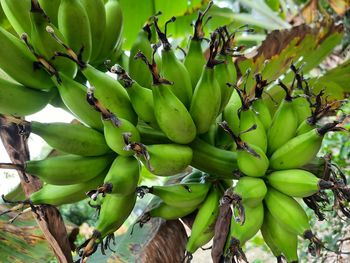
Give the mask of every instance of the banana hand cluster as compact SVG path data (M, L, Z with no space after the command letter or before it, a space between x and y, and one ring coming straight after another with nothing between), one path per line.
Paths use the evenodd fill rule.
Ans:
M244 244L260 230L267 245L279 260L284 257L289 262L298 262L297 235L310 240L310 247L317 250L322 244L312 232L304 209L295 198L302 198L319 216L320 212L318 202L326 189L332 190L343 212L350 214L345 207L350 198L345 180L336 176L335 168L327 160L323 176L314 174L305 168L315 160L325 134L330 131L340 131L342 119L319 126L317 122L331 110L337 110L342 103L326 101L323 91L316 95L293 64L291 68L296 77L298 90L294 90L294 81L289 88L279 80L279 85L287 95L273 110L267 106L264 90L269 84L261 74L254 74L255 86L250 90L245 89L250 77L250 69L240 78L233 59L242 48L235 47L235 36L242 28L230 32L227 27L220 27L210 34L209 45L203 40L207 14L213 3L198 14L187 54L182 61L176 55L176 50L167 38L167 26L177 19L172 18L162 27L158 23L158 15L151 17L139 32L128 57L122 50L123 15L118 0L0 0L1 6L17 37L0 27L0 68L6 77L0 79L0 113L5 116L3 125L16 124L22 135L37 134L58 152L58 156L18 164L2 163L0 168L15 169L37 176L44 182L44 187L20 203L33 207L44 204L57 205L77 202L88 196L100 212L93 235L78 248L82 260L94 253L99 245L104 248L113 237L113 233L123 224L133 210L137 198L147 194L155 195L153 203L137 221L142 225L155 216L171 221L191 214L195 215L184 258L190 261L194 252L213 238L212 262L247 260L243 250ZM60 105L76 117L80 123L49 123L29 122L21 118L39 111L49 104ZM164 185L143 186L141 175L142 168L157 176L166 177L189 171L182 181Z

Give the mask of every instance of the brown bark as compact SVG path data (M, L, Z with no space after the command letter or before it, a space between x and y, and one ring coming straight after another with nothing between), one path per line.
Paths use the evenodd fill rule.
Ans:
M45 237L51 246L59 262L64 263L68 263L73 262L69 243L65 226L62 218L59 212L55 207L46 205L38 206L38 210L40 217L34 215L40 228L43 232ZM4 125L4 118L0 114L0 136L12 162L15 164L22 164L29 159L29 152L25 137L18 134L20 133L19 128L15 125ZM27 198L33 192L34 192L41 188L41 181L37 178L19 171L19 175L21 180L21 184Z
M185 255L185 248L187 240L187 237L185 229L182 223L178 220L173 220L169 221L165 221L160 227L156 235L153 237L140 254L141 259L137 262L144 263L152 262L157 263L176 263L183 262Z

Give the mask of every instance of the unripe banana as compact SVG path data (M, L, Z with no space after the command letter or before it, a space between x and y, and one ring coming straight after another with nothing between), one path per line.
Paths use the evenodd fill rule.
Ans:
M267 188L264 181L263 180L259 178L247 177L241 177L237 183L234 188L234 193L238 195L242 200L242 203L246 206L244 207L249 207L253 208L261 204L261 203L265 196L267 192Z
M101 40L103 42L101 46L100 51L96 60L96 63L100 63L104 61L112 52L117 45L120 40L122 36L123 26L123 16L121 7L118 0L110 0L105 4L106 22L105 29L103 37Z
M126 73L124 69L119 66L112 68L112 72L118 73L118 79L122 84L128 93L133 107L139 118L144 121L152 127L157 128L158 126L155 116L154 111L153 95L151 90L147 88L142 87L136 82ZM137 62L141 63L138 59ZM144 65L144 63L141 64Z
M240 171L244 174L248 176L255 177L260 177L264 176L269 166L269 161L264 152L258 147L254 145L249 145L243 141L242 141L240 137L235 135L226 122L225 121L219 124L230 136L235 142L237 146L237 164Z
M225 255L230 254L234 257L238 251L242 250L241 247L258 232L264 220L264 207L261 201L257 206L253 208L248 206L245 207L245 219L244 223L240 222L236 222L235 216L231 220L230 233L226 242L225 251Z
M298 202L292 198L270 187L267 192L264 201L269 211L276 220L287 230L295 234L300 236L304 236L306 232L310 230L309 220L307 215L304 210Z
M201 45L201 41L193 38L191 38L190 43L189 49L186 55L184 62L184 64L190 76L192 89L196 87L197 83L200 78L202 74L202 69L204 66L206 62L202 49Z
M42 123L33 121L29 125L30 131L40 136L52 147L63 152L84 156L96 156L103 155L111 151L107 145L104 136L102 134L95 130L80 124L56 123Z
M184 60L184 64L189 74L191 79L192 89L194 90L202 74L202 69L206 62L201 45L201 43L204 37L204 32L203 28L204 24L203 21L206 14L209 10L213 3L214 2L209 2L208 6L203 12L199 10L197 19L194 24L194 31L193 36L190 41L189 49Z
M199 208L191 229L191 234L188 240L186 245L186 249L187 253L192 254L200 247L207 243L213 238L216 220L218 216L219 210L219 202L221 195L220 191L217 186L214 185L208 194L202 205Z
M294 263L298 262L297 246L298 242L297 235L294 234L285 229L272 215L266 208L264 216L264 222L261 228L261 232L265 241L268 245L272 251L277 258L283 254L288 262Z
M103 238L113 233L120 228L125 221L131 213L135 205L136 201L136 193L131 194L126 196L112 195L108 195L103 199L102 204L100 208L99 218L96 224L95 230L93 232L92 238L85 241L79 248L79 254L83 260L95 252L100 243L102 251L104 251L104 245ZM108 239L106 244L108 247Z
M254 145L258 147L264 152L266 152L267 148L267 137L263 123L260 120L255 113L252 108L247 108L249 109L243 109L240 113L239 131L242 133L240 136L242 140L250 145ZM246 131L253 127L257 127L255 129L247 132Z
M287 95L283 101L280 104L278 108L273 117L271 125L267 133L268 145L268 153L271 155L279 148L295 136L296 131L298 126L298 118L294 110L292 102L292 98L288 92L287 88ZM282 83L279 84L283 85Z
M309 122L308 119L306 119L302 122L301 122L296 131L296 136L298 136L302 134L306 133L314 129L315 128L315 124Z
M58 27L60 31L66 40L68 45L72 48L74 52L79 53L81 50L82 60L88 62L90 58L91 54L92 43L90 29L90 24L89 20L88 15L84 7L80 2L80 0L60 0L60 3L58 11Z
M297 98L293 99L292 104L294 110L297 116L298 121L298 125L299 125L312 114L309 102L307 100L305 97L295 97ZM295 95L297 95L296 93Z
M316 128L304 134L295 137L290 140L283 145L274 152L270 159L270 168L277 170L284 170L288 169L299 168L307 164L315 158L321 146L324 135L329 131L338 131L342 129L335 126L339 123L335 122L333 123L329 123L320 128Z
M144 186L138 187L137 192L142 196L147 193L151 193L159 197L167 204L174 207L178 207L182 208L198 206L199 204L203 202L211 186L211 183L185 183L187 184L179 183L181 184L176 184L160 186L156 186L148 187Z
M102 202L101 209L99 214L99 218L96 224L95 231L98 231L102 238L114 232L119 229L119 228L125 221L133 210L136 200L136 196L135 192L125 196L121 195L107 195Z
M173 94L171 90L171 86L163 84L158 85L153 87L153 99L154 103L155 115L157 122L162 131L166 134L169 139L177 143L184 144L190 143L195 138L196 134L196 127L194 122L190 114L187 110L183 103Z
M238 169L243 173L248 176L256 177L260 177L264 176L269 166L269 161L264 152L258 147L254 145L249 145L249 147L256 153L254 154L253 154L245 149L237 149L237 161Z
M86 192L91 189L95 188L102 183L106 174L106 171L103 171L102 173L86 182L76 184L68 185L59 185L45 184L42 188L35 192L31 194L29 198L30 202L34 205L38 205L45 204L59 206L59 205L68 204L74 203L82 200L86 198Z
M136 144L135 151L138 156L143 163L150 172L156 175L161 176L169 176L177 174L184 171L190 164L192 160L192 150L189 146L174 144L158 144L145 146L143 145ZM146 151L147 158L144 157L144 152ZM141 149L137 149L140 147L141 145Z
M39 5L38 2L32 0L30 15L31 19L31 43L37 53L51 63L55 68L57 70L71 77L75 77L77 70L77 66L71 61L67 61L66 59L59 57L54 58L57 52L62 52L66 50L54 39L48 34L47 29L49 27L55 31L59 38L65 42L65 40L61 33L57 30L55 26L49 22L49 19Z
M271 114L269 109L268 107L262 98L259 98L253 102L252 106L254 110L255 111L256 111L258 117L264 126L264 127L267 132L270 126L271 126L272 120Z
M149 71L146 65L142 61L135 59L135 55L140 51L145 55L148 60L152 60L152 49L150 41L151 39L151 32L150 25L146 24L143 28L138 34L132 46L130 51L129 64L129 73L132 79L133 79L142 86L146 88L150 88L152 84L152 76Z
M273 255L277 258L277 262L280 263L280 260L283 256L281 251L278 247L275 240L272 236L269 228L266 223L267 211L267 209L264 209L264 221L260 229L260 231L263 237L265 243L269 248Z
M87 88L83 85L75 81L69 77L64 74L60 73L59 75L60 81L59 83L54 76L53 78L60 94L62 100L67 107L72 113L76 117L81 121L91 127L100 131L103 131L103 125L101 119L100 114L96 111L88 104L86 100L86 96Z
M141 137L141 141L146 145L157 144L167 144L172 142L165 136L165 134L158 130L156 130L150 127L145 125L140 124L136 126L139 132Z
M191 213L196 210L199 207L197 206L180 208L167 205L166 203L160 200L157 205L153 207L147 212L145 214L143 217L148 219L149 217L154 218L154 217L158 217L162 218L166 220L175 220L179 218L183 217Z
M34 65L37 60L34 55L30 53L25 45L17 38L11 34L1 27L0 28L0 68L5 72L12 78L25 86L35 89L46 90L50 90L54 85L51 80L49 75L43 70L39 68L35 69Z
M113 155L108 155L92 157L85 157L74 155L61 155L41 160L33 160L25 162L23 165L7 164L0 164L1 168L22 170L29 174L35 175L47 183L57 185L63 185L76 184L88 181L98 175L110 165L113 160Z
M151 64L142 52L137 53L137 58L143 60L147 65L153 76L153 86L152 86L155 115L158 125L167 137L174 142L181 144L187 144L195 139L196 133L196 128L190 114L182 102L174 95L169 86L171 82L161 77L158 71L154 56L158 47L154 46L152 61Z
M202 74L195 88L190 108L190 113L195 124L197 129L197 134L203 134L207 132L212 124L215 120L219 112L220 105L221 101L221 94L220 87L215 77L213 66L207 64L203 68ZM210 98L210 100L207 99Z
M0 1L2 9L11 25L18 35L20 36L24 33L30 34L31 30L30 15L29 16L30 6L31 8L30 0L2 0Z
M266 177L270 186L287 195L294 197L302 197L302 198L310 196L324 189L328 189L333 186L333 182L326 181L317 177L313 174L307 171L299 169L293 169L289 170L274 171Z
M97 58L103 43L102 39L104 35L106 24L106 13L103 0L93 0L95 1L87 0L80 0L86 11L88 15L90 27L91 35L91 40L92 44L90 61L94 62Z
M117 116L130 122L135 125L137 122L137 116L132 107L129 97L127 93L120 83L111 77L88 64L81 68L82 72L87 79L94 88L94 93L96 97L106 108Z
M118 119L118 125L110 119L103 120L104 128L104 133L107 144L111 149L120 155L125 156L130 156L134 154L133 151L125 149L126 143L125 144L124 134L130 134L131 140L134 141L140 141L140 136L138 131L134 125L130 122L124 119Z
M103 185L101 185L95 190L91 190L87 194L95 200L100 193L102 193L104 197L107 194L114 194L121 195L125 196L135 192L138 182L140 173L140 165L138 161L135 157L131 156L131 157L118 156L114 161L111 166L104 180Z
M240 124L239 115L239 110L242 106L242 103L238 93L236 90L234 90L228 103L224 110L223 115L223 120L225 120L228 124L231 130L237 135L239 134L239 122Z
M41 8L42 8L49 18L51 23L55 25L56 26L58 26L58 12L61 1L62 0L38 0L39 3Z
M158 26L158 18L154 16L154 24L159 38L162 43L163 47L161 56L162 60L161 75L165 78L173 83L171 90L174 95L188 108L190 106L192 95L192 88L190 76L185 66L177 59L173 49L166 36L166 25L165 27L165 33L161 32ZM175 21L175 17L174 17L165 24Z
M7 115L22 116L30 115L39 111L45 107L49 102L56 94L56 91L53 89L48 92L36 90L8 81L4 79L0 78L0 113Z
M193 151L193 156L192 161L190 165L200 170L208 173L216 177L221 178L234 179L233 173L237 168L237 156L236 152L224 150L215 147L198 138L196 138L190 145Z

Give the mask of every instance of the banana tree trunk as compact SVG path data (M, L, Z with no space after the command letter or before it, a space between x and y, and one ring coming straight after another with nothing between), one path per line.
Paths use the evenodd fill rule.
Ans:
M62 218L59 212L55 207L47 205L41 205L38 210L40 217L34 215L40 228L43 232L45 237L49 243L57 258L60 263L69 263L73 262L70 245L67 235L66 229ZM27 160L29 160L29 152L25 136L20 136L20 131L17 125L4 125L4 119L2 115L0 115L0 136L12 162L16 164L22 164ZM27 198L31 193L36 191L41 188L41 183L39 179L28 174L19 171L20 181Z

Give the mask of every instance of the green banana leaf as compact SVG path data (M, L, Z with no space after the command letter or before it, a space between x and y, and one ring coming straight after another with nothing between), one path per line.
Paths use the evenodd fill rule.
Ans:
M48 262L55 257L50 249L46 240L31 214L31 213L20 216L15 222L11 224L8 221L12 218L8 216L2 216L0 219L0 262L17 262L15 263ZM4 211L8 208L4 206L0 206L0 212Z

